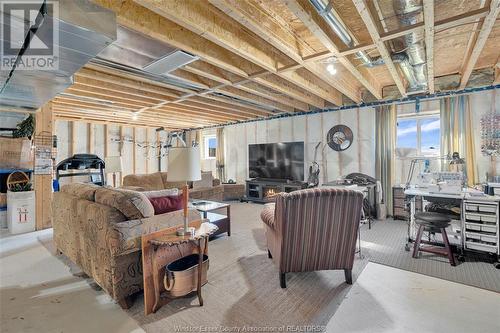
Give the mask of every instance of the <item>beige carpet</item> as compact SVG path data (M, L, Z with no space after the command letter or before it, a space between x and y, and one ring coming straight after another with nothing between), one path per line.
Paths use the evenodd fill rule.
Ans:
M326 325L351 287L345 283L343 271L330 271L287 274L287 289L281 289L279 285L278 272L272 261L268 259L264 233L259 216L262 205L246 203L234 203L232 209L232 237L222 236L210 242L209 247L210 264L209 283L203 287L204 306L199 308L197 297L191 297L175 300L163 307L156 313L145 317L143 313L143 298L138 299L128 312L146 332L178 332L217 328L216 332L222 332L221 326L227 328L231 327L264 328L269 327L268 331L274 331L283 325ZM356 256L354 279L367 263Z

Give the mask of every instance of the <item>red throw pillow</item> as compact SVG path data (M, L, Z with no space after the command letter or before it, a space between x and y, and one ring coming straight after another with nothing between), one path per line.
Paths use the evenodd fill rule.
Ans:
M149 199L151 203L154 208L154 214L157 215L167 213L169 212L183 209L183 199L182 194L178 196L166 196L162 197L150 198Z

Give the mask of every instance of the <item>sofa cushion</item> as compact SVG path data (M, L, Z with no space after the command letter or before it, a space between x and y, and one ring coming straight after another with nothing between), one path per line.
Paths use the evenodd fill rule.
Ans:
M202 170L201 175L201 180L193 182L193 189L205 188L209 188L213 187L213 177L212 172L203 172Z
M171 196L153 197L149 199L154 208L155 215L162 214L183 209L183 196L176 195L178 196Z
M175 188L171 188L171 189L158 190L152 191L146 191L142 192L148 199L161 197L170 196L177 196L183 192L178 190L180 189Z
M95 202L116 208L118 210L122 213L129 219L137 219L154 216L154 208L146 196L140 192L106 187L97 189L95 196Z
M147 174L131 174L124 177L123 182L123 186L136 186L144 188L147 190L160 190L164 188L162 179L160 171L155 173Z
M95 201L95 194L96 190L100 188L100 186L90 183L81 183L74 183L63 185L61 188L61 192L69 194L79 198L91 201Z
M172 181L168 181L168 173L166 172L160 172L163 183L163 188L167 189L176 188L180 189L186 185L186 182L182 182L176 181L178 182Z

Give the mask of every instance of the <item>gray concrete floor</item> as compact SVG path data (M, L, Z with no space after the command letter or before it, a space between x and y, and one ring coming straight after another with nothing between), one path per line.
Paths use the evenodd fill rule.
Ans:
M433 332L468 332L495 333L500 332L500 295L494 292L390 267L369 262L326 327L328 332L355 332L359 333L398 332L412 333Z
M0 314L1 318L0 329L1 333L14 332L76 332L145 332L130 317L101 290L93 289L86 279L75 276L68 265L55 257L42 243L52 238L52 228L42 231L12 236L5 236L0 239Z

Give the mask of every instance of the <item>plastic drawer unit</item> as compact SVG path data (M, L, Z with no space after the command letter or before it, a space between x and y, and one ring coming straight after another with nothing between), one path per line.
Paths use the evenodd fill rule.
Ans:
M480 251L500 255L499 244L499 206L498 202L487 202L471 200L465 200L463 207L464 209L464 231L465 237L464 246L466 250Z

